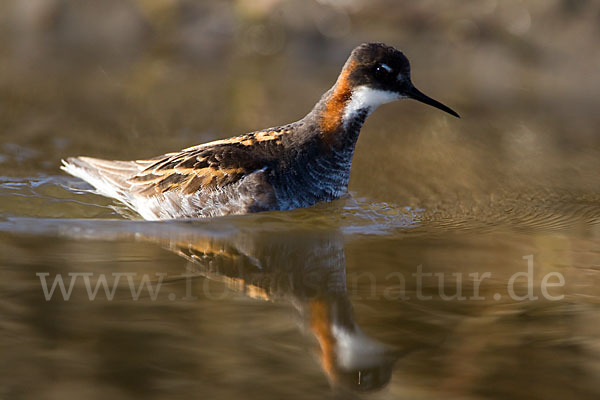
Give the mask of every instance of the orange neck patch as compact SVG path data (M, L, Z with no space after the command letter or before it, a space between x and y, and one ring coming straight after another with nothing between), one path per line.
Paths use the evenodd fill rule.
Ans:
M339 131L342 124L342 120L346 104L350 99L352 93L349 80L349 76L355 66L355 62L352 62L343 69L336 83L333 91L326 103L319 122L321 130L325 133L326 142L331 142L333 138L333 134Z

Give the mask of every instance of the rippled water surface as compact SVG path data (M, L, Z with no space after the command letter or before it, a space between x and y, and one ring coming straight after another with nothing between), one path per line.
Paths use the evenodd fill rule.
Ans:
M547 2L455 2L436 12L407 2L401 12L387 2L364 3L360 8L337 8L315 3L314 10L275 1L256 6L188 5L181 21L164 9L141 5L139 14L115 3L102 12L86 6L41 9L6 6L11 37L0 44L0 399L130 399L134 398L271 399L375 398L380 399L594 399L600 397L600 172L598 52L595 3ZM460 121L409 100L384 106L368 119L357 146L348 197L306 209L192 221L146 222L58 169L61 158L81 154L114 159L142 158L300 118L332 83L350 48L361 41L377 39L403 48L412 61L415 85L460 112Z

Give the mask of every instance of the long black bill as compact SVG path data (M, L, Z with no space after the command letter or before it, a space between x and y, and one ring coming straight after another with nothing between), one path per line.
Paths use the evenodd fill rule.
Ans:
M416 100L439 109L444 111L458 118L460 118L459 114L454 111L450 108L443 104L429 97L417 89L413 85L407 92L408 97Z

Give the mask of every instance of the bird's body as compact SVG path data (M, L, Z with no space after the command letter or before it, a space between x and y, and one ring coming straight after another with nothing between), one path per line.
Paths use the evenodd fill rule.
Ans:
M351 54L335 84L305 117L294 123L188 148L176 153L170 153L148 160L126 161L111 161L85 157L69 158L62 167L65 171L90 183L100 194L117 199L147 219L201 218L273 210L286 210L310 206L321 201L330 201L346 193L355 145L362 125L369 114L379 105L404 97L411 97L443 109L456 115L453 111L420 93L411 84L408 60L399 51L381 44L367 44L357 47Z

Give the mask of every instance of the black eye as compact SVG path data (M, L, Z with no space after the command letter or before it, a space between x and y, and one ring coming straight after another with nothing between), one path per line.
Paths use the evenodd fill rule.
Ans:
M384 79L388 78L391 74L391 70L392 71L390 67L384 64L377 64L375 68L374 73L375 77L379 79Z

